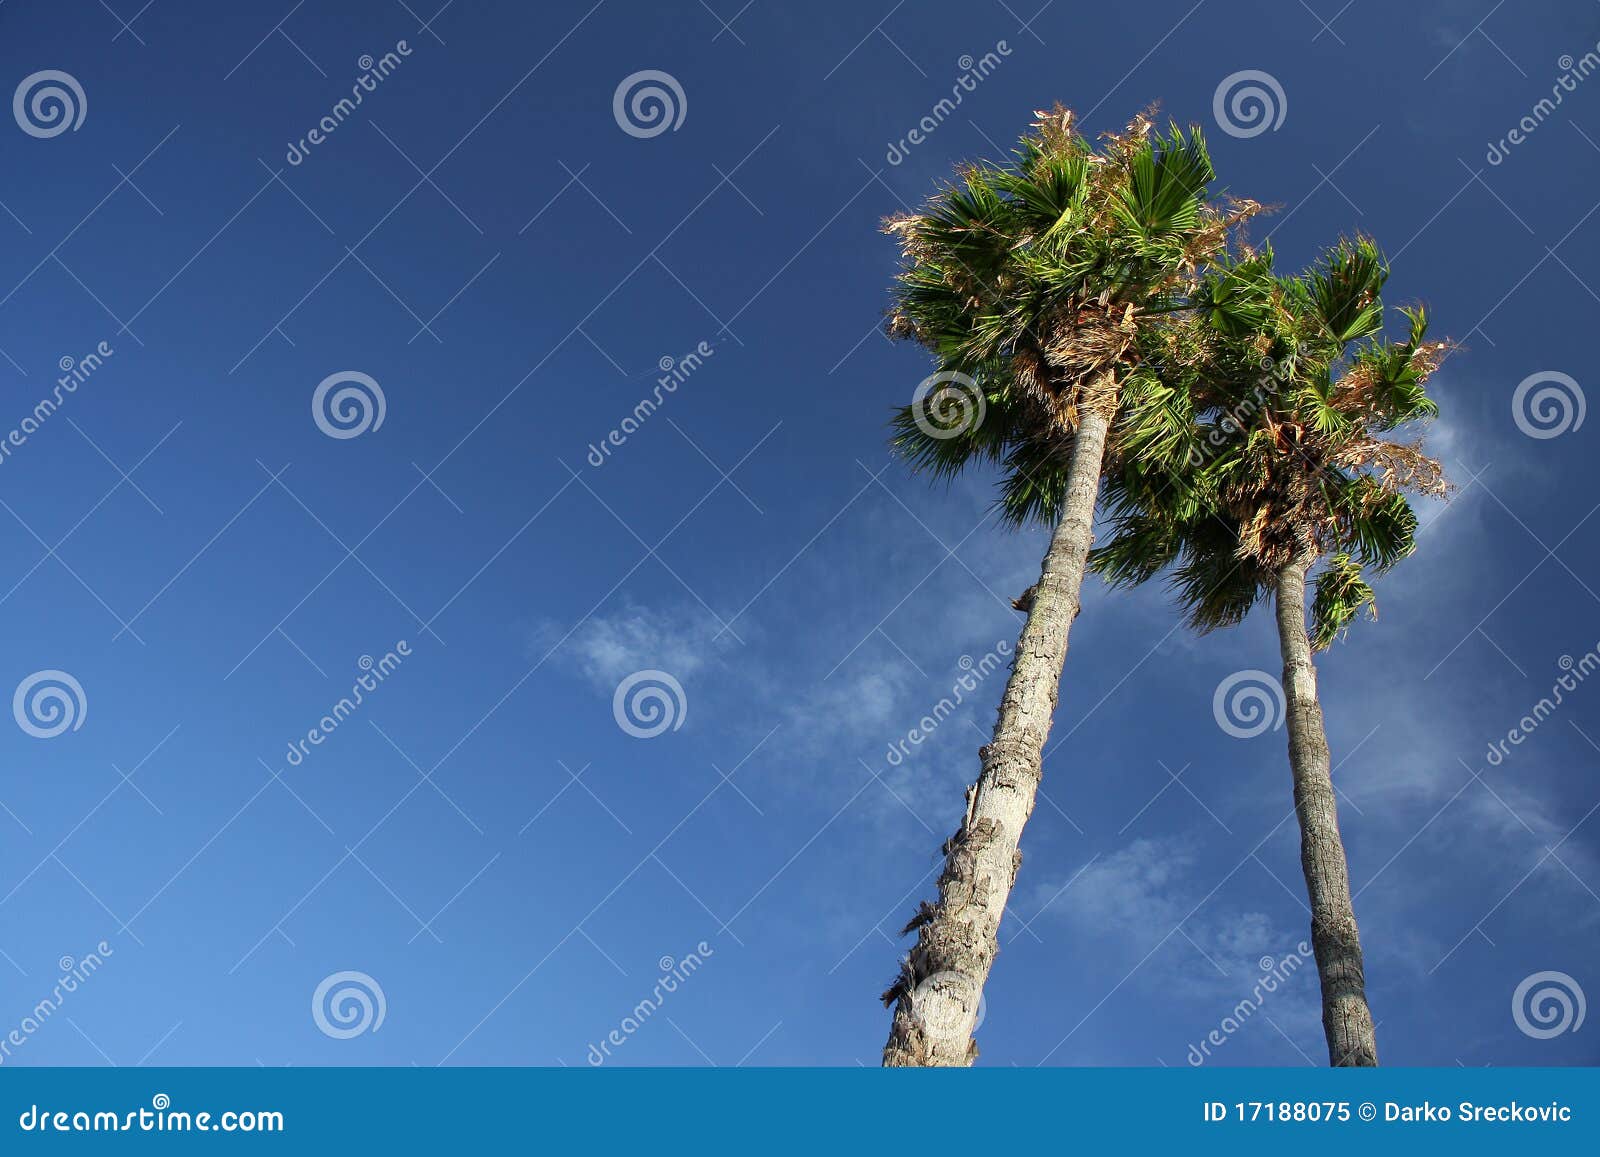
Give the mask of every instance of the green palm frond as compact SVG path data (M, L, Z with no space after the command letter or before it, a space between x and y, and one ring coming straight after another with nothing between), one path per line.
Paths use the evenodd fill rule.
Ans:
M1201 633L1238 625L1261 599L1272 590L1271 578L1255 560L1241 557L1237 552L1238 530L1216 516L1206 516L1190 524L1181 560L1172 572L1170 584L1189 625Z
M1127 587L1141 584L1154 577L1178 558L1183 545L1166 524L1156 519L1136 515L1121 521L1112 537L1105 543L1092 549L1089 556L1089 567L1109 585L1115 587Z
M1115 208L1122 220L1141 239L1151 240L1193 230L1197 224L1202 192L1216 176L1203 137L1197 126L1187 136L1173 123L1167 136L1149 140L1133 154L1129 168L1129 179L1120 189Z
M1418 519L1405 494L1387 491L1374 479L1362 475L1352 479L1342 480L1335 495L1331 496L1331 504L1347 526L1343 537L1362 564L1380 572L1391 568L1415 550Z
M1053 438L1017 440L1012 443L1003 462L1004 469L995 504L1004 524L1015 527L1030 525L1052 526L1059 520L1066 495L1067 472L1071 459L1071 438Z
M1275 300L1282 292L1278 279L1273 275L1273 251L1268 247L1234 261L1218 263L1203 281L1196 294L1196 302L1212 326L1229 337L1251 339L1269 331Z
M1337 554L1328 559L1316 582L1311 614L1311 640L1314 650L1324 650L1344 634L1359 612L1366 607L1370 618L1377 619L1374 592L1363 576L1361 565L1346 554Z
M1444 492L1440 466L1416 444L1390 439L1392 429L1438 412L1426 388L1448 345L1427 340L1428 317L1421 308L1402 310L1408 325L1405 339L1391 342L1381 332L1387 263L1370 239L1342 240L1299 277L1277 276L1270 248L1220 257L1202 274L1192 296L1193 309L1147 343L1141 372L1130 379L1115 434L1121 456L1105 487L1111 539L1090 555L1093 568L1115 586L1142 583L1165 571L1189 623L1203 631L1237 623L1257 601L1273 592L1281 569L1304 558L1307 546L1323 558L1311 620L1314 642L1325 647L1373 600L1368 577L1395 566L1415 549L1418 521L1409 496Z
M1369 336L1381 328L1383 311L1380 294L1389 274L1389 267L1376 245L1368 238L1358 237L1338 243L1302 280L1307 295L1331 340L1343 344Z
M926 401L898 409L891 421L893 444L914 466L944 479L976 463L1000 468L1000 512L1013 523L1050 518L1060 508L1064 465L1082 406L1104 407L1114 418L1121 389L1137 397L1138 429L1165 454L1178 453L1188 414L1160 429L1159 404L1181 405L1184 394L1158 391L1138 373L1145 337L1186 308L1198 265L1225 251L1229 226L1256 208L1242 201L1225 213L1210 198L1208 187L1215 174L1199 129L1155 131L1145 116L1094 146L1078 133L1070 112L1043 113L1010 162L967 165L921 209L886 222L904 254L889 314L888 333L927 347L940 370L971 375L984 402L982 420L955 431L940 428Z

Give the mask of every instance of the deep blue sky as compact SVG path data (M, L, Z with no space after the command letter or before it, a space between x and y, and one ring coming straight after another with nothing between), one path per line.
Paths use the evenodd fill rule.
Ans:
M932 492L886 454L884 419L928 371L925 356L878 333L896 252L877 226L965 158L997 155L1052 101L1110 129L1150 102L1207 128L1223 185L1282 208L1257 226L1295 268L1343 232L1370 231L1394 256L1392 300L1422 300L1464 348L1435 380L1445 413L1432 442L1463 487L1449 508L1429 507L1421 551L1380 586L1381 613L1320 662L1382 1058L1399 1064L1568 1064L1600 1061L1595 1029L1535 1041L1513 1023L1511 993L1526 975L1558 969L1600 993L1600 681L1587 685L1497 767L1485 753L1600 636L1592 464L1600 420L1547 440L1524 436L1511 416L1517 383L1550 370L1591 388L1600 244L1600 80L1585 81L1498 166L1484 156L1600 37L1600 7L1573 3L1048 3L675 3L522 4L200 3L9 0L0 9L0 96L46 68L71 73L88 101L79 129L39 139L0 116L0 429L10 431L50 392L58 364L108 342L115 353L0 465L0 694L41 670L69 671L88 699L81 728L47 740L0 726L0 1030L10 1031L99 940L114 952L6 1064L579 1064L653 989L661 960L710 946L704 965L615 1055L626 1064L875 1064L901 924L931 885L1001 686L996 678L897 768L886 751L1020 620L1005 603L1036 577L1042 537L1001 532L987 515L990 478ZM980 1039L986 1064L1176 1065L1307 933L1282 731L1235 740L1213 721L1212 690L1236 670L1279 667L1268 618L1201 641L1176 628L1160 589L1115 595L1089 588ZM1304 1064L1324 1056L1310 966L1215 1053L1217 1063ZM317 983L345 969L375 977L388 1004L379 1032L330 1040L309 1013ZM688 701L681 728L638 740L613 721L612 691L641 668L671 672ZM1211 109L1222 78L1249 68L1273 74L1287 100L1281 127L1247 139L1220 132ZM312 391L339 370L371 374L387 399L382 428L334 440L311 420ZM671 73L687 99L678 130L638 139L612 117L618 82L646 68ZM715 352L601 468L584 460L675 358L705 341ZM287 748L402 638L412 652L352 718L294 767ZM299 166L284 157L378 57L405 39L411 55ZM1010 54L902 164L884 156L1000 40Z

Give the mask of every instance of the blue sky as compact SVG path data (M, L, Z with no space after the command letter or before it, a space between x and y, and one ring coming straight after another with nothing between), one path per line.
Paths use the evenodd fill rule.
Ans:
M1513 418L1516 387L1535 373L1588 381L1599 253L1600 80L1581 81L1494 165L1486 155L1600 38L1600 9L1545 3L1071 3L680 4L234 4L9 0L0 9L4 91L47 69L71 75L86 107L77 129L0 124L0 426L16 429L53 390L62 359L113 352L0 462L0 692L52 670L78 681L76 730L0 726L0 1030L11 1031L103 940L102 966L2 1060L7 1064L580 1064L691 953L699 966L612 1055L626 1064L874 1064L888 1023L877 1001L903 947L894 934L931 887L1001 686L991 678L904 761L888 754L964 673L1020 628L1007 601L1034 580L1044 541L995 526L984 476L932 491L886 453L885 419L929 370L924 355L879 333L896 253L876 227L965 159L998 155L1055 100L1110 129L1150 102L1206 128L1225 187L1281 208L1255 226L1292 269L1344 232L1370 231L1394 257L1391 300L1422 300L1463 349L1435 379L1445 416L1431 436L1461 491L1427 510L1421 551L1379 585L1381 616L1321 659L1321 678L1383 1060L1400 1064L1579 1064L1600 1061L1593 1029L1538 1040L1518 1030L1511 997L1524 977L1551 970L1600 992L1600 680L1582 685L1497 766L1486 753L1600 638L1592 423L1533 438ZM1114 595L1090 584L980 1035L985 1064L1178 1065L1307 935L1282 730L1238 740L1217 726L1212 692L1234 672L1280 665L1267 618L1201 641L1178 629L1159 589ZM1309 963L1216 1049L1211 1064L1303 1065L1324 1056ZM383 990L382 1027L340 1040L319 1031L311 999L324 978L353 970ZM327 437L311 413L318 383L350 371L379 383L384 420L354 437ZM1225 77L1267 71L1282 89L1280 125L1249 137L1222 131L1212 106ZM674 78L682 123L651 136L623 131L612 100L624 78L651 69ZM675 729L637 739L612 714L618 683L649 669L672 675ZM293 765L289 749L401 640L407 650L355 712ZM701 342L708 351L600 467L586 457ZM897 164L887 154L989 52L1000 62ZM297 164L286 155L390 51L387 75Z

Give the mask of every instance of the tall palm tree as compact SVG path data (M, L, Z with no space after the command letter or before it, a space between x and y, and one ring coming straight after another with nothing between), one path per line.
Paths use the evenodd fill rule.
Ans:
M1140 583L1167 569L1189 624L1202 631L1238 624L1259 601L1274 603L1282 658L1289 755L1330 1063L1345 1066L1377 1065L1376 1042L1336 805L1313 653L1330 645L1375 598L1366 573L1385 571L1414 550L1417 520L1407 495L1446 492L1441 466L1414 442L1396 441L1395 429L1438 413L1425 388L1448 344L1424 340L1428 323L1422 309L1404 311L1410 325L1406 340L1392 343L1382 335L1387 264L1371 240L1342 241L1300 278L1274 277L1271 250L1246 254L1209 272L1195 294L1196 311L1169 324L1151 349L1171 398L1125 415L1120 434L1129 448L1107 488L1114 538L1093 553L1091 566L1116 586ZM1307 581L1315 584L1307 629Z
M1214 172L1199 129L1158 131L1143 114L1097 148L1078 133L1071 113L1058 107L1039 116L1009 165L970 165L920 211L887 222L904 255L888 326L891 335L916 341L934 353L939 372L895 418L896 444L915 466L945 479L976 463L998 466L1001 476L998 509L1009 523L1041 522L1053 528L1038 583L1017 602L1028 613L995 725L959 829L947 843L937 902L924 902L906 930L918 936L883 1001L894 1008L884 1065L960 1066L976 1058L972 1035L982 990L998 949L997 932L1020 862L1019 839L1033 806L1091 539L1091 529L1112 423L1126 400L1152 388L1136 351L1139 334L1167 312L1181 307L1199 265L1221 252L1231 224L1257 208L1246 201L1220 208L1206 197Z

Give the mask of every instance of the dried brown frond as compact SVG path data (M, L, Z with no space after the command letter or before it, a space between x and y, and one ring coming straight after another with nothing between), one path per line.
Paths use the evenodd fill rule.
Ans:
M1334 385L1329 398L1331 408L1347 413L1367 411L1371 409L1376 386L1382 379L1381 367L1359 363L1348 368Z
M1259 214L1273 212L1278 206L1269 206L1248 198L1240 198L1227 193L1218 199L1223 207L1224 221L1230 226L1241 224Z
M1338 468L1363 471L1376 482L1384 493L1391 494L1414 492L1433 497L1445 497L1454 487L1445 477L1442 463L1423 452L1421 440L1403 443L1376 438L1361 438L1341 447L1329 455L1329 464Z
M1058 102L1048 111L1036 110L1034 125L1042 144L1050 151L1077 147L1076 115Z
M1134 153L1144 142L1153 128L1153 122L1142 113L1136 115L1122 131L1106 130L1099 135L1104 144L1103 153L1105 157L1119 162L1119 168L1126 165Z
M1421 381L1426 382L1438 369L1446 358L1463 347L1448 338L1418 346L1412 356L1413 365L1418 369Z
M885 217L881 225L881 231L891 235L904 233L915 228L923 216L920 214L905 212Z
M1231 210L1239 216L1230 218L1230 231L1229 242L1241 257L1256 256L1260 250L1249 241L1249 222L1258 215L1271 215L1283 209L1283 203L1260 203L1249 199L1237 198L1225 194L1219 199L1223 203L1235 208Z
M909 315L896 308L892 308L885 313L885 334L893 340L919 340L919 330Z
M1055 391L1057 421L1066 429L1076 429L1078 410L1085 407L1109 413L1115 406L1118 384L1114 369L1126 356L1137 334L1136 308L1129 302L1120 309L1101 299L1064 311L1044 337L1041 351L1051 383L1075 383L1071 389Z

